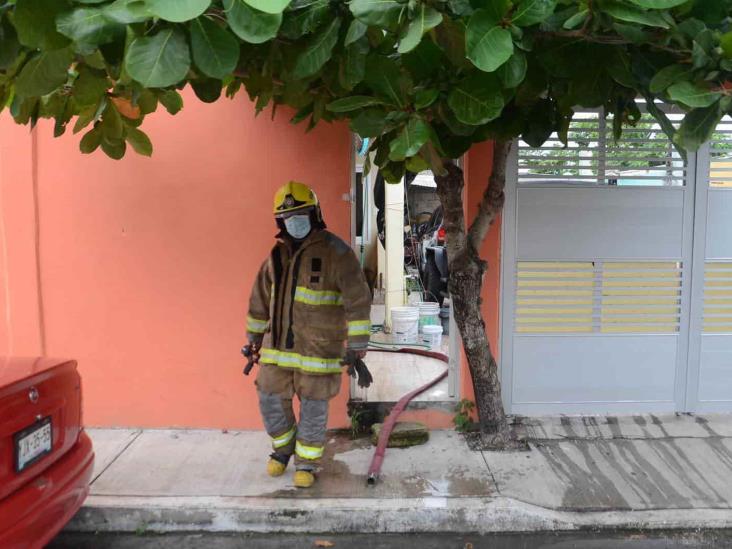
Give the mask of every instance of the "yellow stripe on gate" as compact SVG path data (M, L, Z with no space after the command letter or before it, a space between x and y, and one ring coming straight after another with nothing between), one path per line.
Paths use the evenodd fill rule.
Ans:
M298 369L305 372L323 374L341 372L341 366L339 358L332 359L328 358L308 357L295 352L284 352L273 349L262 348L260 362L264 364L270 364L286 368L291 368Z
M312 460L316 460L322 457L324 452L324 447L319 447L307 446L297 441L295 451L298 456L304 459Z
M247 318L247 331L254 333L265 333L267 326L267 321L257 319L249 315Z
M336 291L329 291L313 290L306 287L298 286L296 288L294 300L301 303L318 306L325 305L332 305L339 306L343 304L343 301L341 293Z
M371 324L370 320L360 320L356 321L348 321L348 336L370 335L371 331Z
M287 446L291 442L295 435L296 431L296 426L293 426L289 431L278 437L272 437L272 442L275 449L278 449Z

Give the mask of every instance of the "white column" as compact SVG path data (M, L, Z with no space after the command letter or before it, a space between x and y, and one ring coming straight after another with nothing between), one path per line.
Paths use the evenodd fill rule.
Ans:
M391 331L391 308L404 305L405 300L404 265L404 180L397 184L385 184L385 231L386 237L385 270L385 331Z

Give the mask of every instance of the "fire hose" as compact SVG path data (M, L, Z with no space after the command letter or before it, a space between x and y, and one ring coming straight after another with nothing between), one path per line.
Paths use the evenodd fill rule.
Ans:
M399 416L403 412L406 407L415 397L429 389L444 379L448 374L447 368L444 372L428 383L408 393L400 398L385 420L380 432L375 452L368 471L367 480L367 485L371 486L375 486L379 476L384 459L389 438ZM434 358L449 364L449 357L442 353L409 348L405 348L387 349L379 348L378 352L390 352L412 354Z

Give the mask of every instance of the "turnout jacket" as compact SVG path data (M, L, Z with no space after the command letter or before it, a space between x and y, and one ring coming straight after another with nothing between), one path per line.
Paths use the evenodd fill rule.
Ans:
M314 374L330 374L341 372L340 361L346 349L367 349L370 333L371 293L357 257L349 246L335 235L325 230L317 230L310 234L296 250L288 240L279 240L260 269L251 293L247 323L249 340L261 343L260 362Z

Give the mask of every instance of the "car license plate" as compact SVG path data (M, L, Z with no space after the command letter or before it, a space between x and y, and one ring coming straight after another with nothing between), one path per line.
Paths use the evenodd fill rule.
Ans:
M52 425L50 417L46 417L25 429L15 434L14 438L15 444L15 468L18 473L39 460L52 451Z

